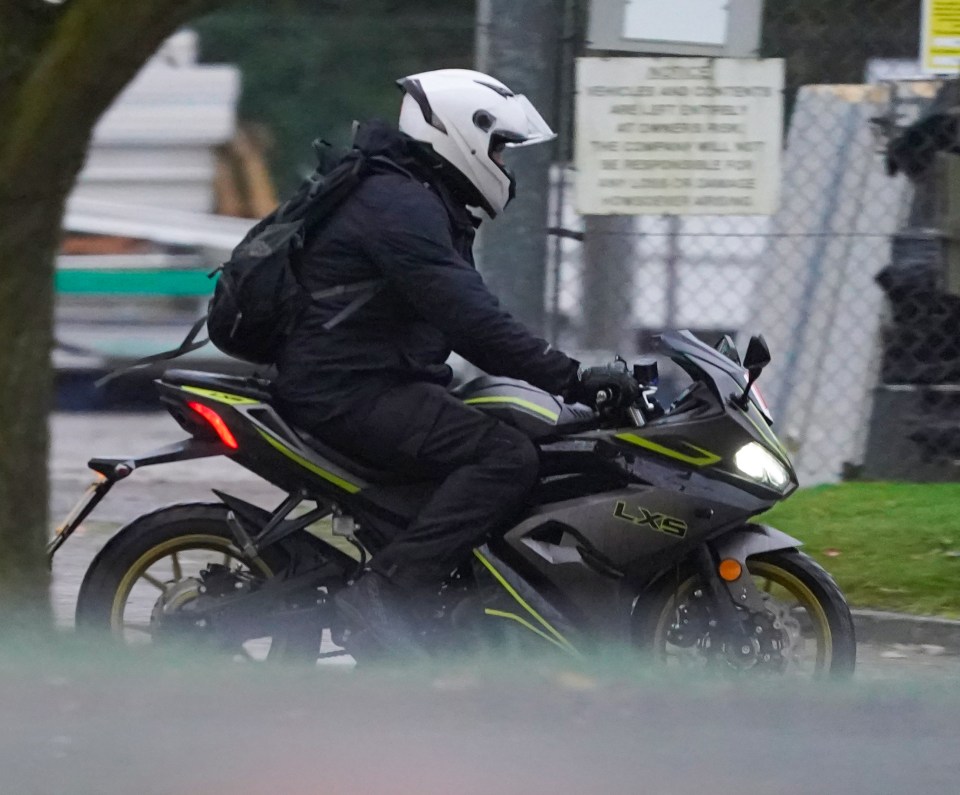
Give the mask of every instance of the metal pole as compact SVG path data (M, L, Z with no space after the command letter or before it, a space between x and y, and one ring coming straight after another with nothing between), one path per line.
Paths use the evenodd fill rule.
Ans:
M629 356L635 353L636 343L633 333L632 309L635 296L633 275L635 268L637 235L633 216L584 216L585 232L583 258L584 268L582 278L584 331L581 344L588 350Z
M554 203L553 226L556 231L552 242L549 307L546 332L548 340L555 345L559 345L560 329L560 310L563 286L562 282L563 238L559 232L565 225L568 185L566 169L573 159L574 143L574 110L576 57L583 44L583 27L580 0L564 0L564 13L561 55L557 78L557 131L559 138L556 155L557 163L554 183L551 189Z
M500 217L482 225L476 249L478 264L488 283L507 308L536 331L542 333L545 328L545 298L550 175L555 149L554 144L546 144L506 155L517 176L518 196ZM476 68L499 79L516 92L525 94L550 124L557 125L557 92L563 18L563 0L477 0Z
M563 259L563 239L560 234L555 234L550 252L550 271L548 281L550 291L545 332L547 340L554 346L558 346L560 333L560 310L562 297ZM563 228L566 205L566 163L560 162L556 171L556 179L551 189L554 197L554 227L559 230Z
M588 350L631 356L637 347L633 325L633 305L635 298L634 274L636 270L637 242L638 238L634 216L583 216L584 236L581 283L583 293L581 347ZM575 27L579 34L576 51L582 55L587 19L586 4L574 7L573 16ZM571 61L570 88L563 98L570 105L572 129L574 125L575 79L575 61ZM570 142L572 147L574 133L571 128Z
M681 218L673 214L665 217L667 222L667 252L665 264L666 269L664 325L667 330L675 329L679 322L679 267L681 254L680 249Z

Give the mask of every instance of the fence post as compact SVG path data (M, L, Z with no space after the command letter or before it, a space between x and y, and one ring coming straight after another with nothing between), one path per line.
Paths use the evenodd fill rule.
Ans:
M500 218L482 225L477 246L477 260L487 282L506 307L538 333L544 331L548 212L550 183L550 166L554 158L555 144L544 144L507 156L508 163L517 175L518 195ZM477 0L476 62L478 70L491 74L517 92L525 94L551 125L556 125L558 105L557 90L563 7L562 0Z
M635 295L633 275L636 254L634 217L630 216L592 216L584 216L583 283L583 343L587 350L613 352L628 356L634 353L637 345L633 335L632 303Z

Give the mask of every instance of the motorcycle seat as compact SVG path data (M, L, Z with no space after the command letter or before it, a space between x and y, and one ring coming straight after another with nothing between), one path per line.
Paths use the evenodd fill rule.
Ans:
M254 377L236 376L181 369L171 369L164 373L162 381L177 386L190 386L224 392L254 399L270 404L272 396L270 392L270 382L265 379ZM424 477L417 477L406 473L379 469L363 464L344 454L302 429L287 424L288 428L308 447L327 460L344 470L372 484L387 485L423 481Z
M224 392L267 402L271 400L270 384L268 380L251 376L237 376L182 369L171 369L164 372L161 381L177 386L190 386Z

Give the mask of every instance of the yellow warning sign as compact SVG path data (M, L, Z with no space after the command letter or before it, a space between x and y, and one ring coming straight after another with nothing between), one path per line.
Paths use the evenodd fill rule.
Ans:
M924 0L922 25L921 58L924 73L931 74L960 74L960 0Z

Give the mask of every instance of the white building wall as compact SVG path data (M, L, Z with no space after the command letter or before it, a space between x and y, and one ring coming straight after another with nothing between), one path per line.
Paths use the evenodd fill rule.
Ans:
M81 173L74 196L83 199L123 202L195 212L211 212L214 203L213 186L216 148L232 139L236 128L236 107L241 85L239 70L233 66L196 64L197 36L189 30L175 35L141 71L102 118L95 130L86 166Z

